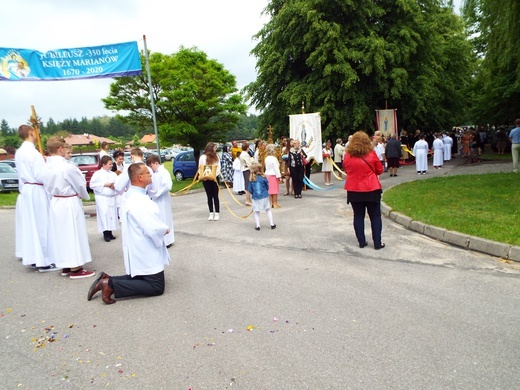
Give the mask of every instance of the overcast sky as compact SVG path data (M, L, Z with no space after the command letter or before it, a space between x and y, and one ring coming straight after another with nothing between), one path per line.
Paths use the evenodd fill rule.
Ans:
M153 52L168 54L178 51L180 46L197 47L219 62L236 77L239 90L256 79L255 58L249 55L256 43L252 38L261 28L267 19L261 15L269 0L197 0L179 1L157 0L91 0L85 1L63 0L17 0L2 3L0 18L0 46L7 48L32 49L44 52L49 50L95 46L132 41L137 41L140 51L144 48L142 36L146 34L147 48ZM31 105L35 106L37 113L45 123L49 118L59 121L69 118L91 117L115 114L104 109L101 99L108 96L111 79L91 79L89 80L24 82L0 82L0 120L5 118L11 128L17 128L20 124L27 123L31 113ZM455 8L457 11L461 0L455 0Z
M60 0L17 0L3 3L0 15L0 47L8 48L32 49L44 52L48 50L94 46L132 41L137 41L140 50L144 49L143 34L149 51L170 54L176 52L181 45L187 47L195 46L207 53L208 57L219 62L236 77L239 90L256 79L255 58L249 55L256 43L251 39L261 28L266 20L261 14L268 0L198 0L178 1L156 0L94 0L82 1ZM16 128L30 117L32 104L44 123L50 118L59 121L69 118L91 117L114 114L105 109L100 99L108 96L111 79L90 79L69 81L0 82L0 118L8 121L10 127Z

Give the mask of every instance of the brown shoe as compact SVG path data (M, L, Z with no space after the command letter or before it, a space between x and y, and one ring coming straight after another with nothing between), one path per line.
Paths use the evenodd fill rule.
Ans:
M107 278L101 280L102 299L104 303L108 304L112 304L116 302L115 300L111 298L111 297L114 292L115 291L111 288L110 288L108 283L109 279Z
M103 272L102 271L92 284L88 291L87 300L90 301L95 294L100 291L101 291L101 281L109 277L109 275Z

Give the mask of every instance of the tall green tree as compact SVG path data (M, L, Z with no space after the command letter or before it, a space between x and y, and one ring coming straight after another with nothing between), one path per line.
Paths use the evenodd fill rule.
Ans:
M480 59L475 75L471 92L472 102L472 116L478 123L512 124L515 118L520 117L520 2L516 0L465 0L463 10L463 14L471 34L475 53Z
M198 152L210 140L218 141L231 129L235 127L238 122L240 114L245 114L247 108L237 90L235 77L218 62L208 58L205 53L195 48L188 49L181 47L179 51L170 55L151 53L149 57L150 69L159 135L162 142L188 143ZM107 109L129 112L121 119L143 127L150 127L152 123L152 115L147 74L136 77L120 77L111 85L109 97L102 99ZM144 56L140 55L144 67Z
M299 113L303 101L307 112L320 112L323 134L329 135L374 128L375 110L387 107L398 109L399 124L406 126L449 127L466 100L462 89L469 82L470 72L466 63L470 53L470 47L466 40L462 23L449 4L439 0L381 0L377 1L367 0L350 1L336 0L272 0L264 11L271 18L255 37L259 40L252 52L257 58L258 79L245 88L251 101L261 113L261 128L272 124L278 135L288 129L288 115Z
M12 131L13 132L11 128L9 127L8 122L4 119L2 119L0 123L0 135L6 136L11 135Z

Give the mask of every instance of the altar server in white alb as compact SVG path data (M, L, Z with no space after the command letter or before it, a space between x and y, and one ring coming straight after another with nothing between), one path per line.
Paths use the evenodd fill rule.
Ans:
M172 179L170 174L160 162L159 156L153 154L147 157L146 165L151 168L153 172L152 179L152 185L148 187L147 192L150 197L159 206L161 220L169 227L170 232L164 236L165 245L169 248L174 242L174 230L172 210L172 204L170 192L172 187Z
M413 148L413 152L415 156L416 164L416 169L418 174L422 175L426 174L428 168L427 166L428 148L428 144L425 140L424 134L420 134L420 140L415 143Z
M125 194L121 208L122 239L124 260L126 275L116 276L110 276L103 272L95 279L88 292L87 298L89 302L97 292L102 291L102 299L107 305L117 302L111 297L120 298L135 296L155 296L164 294L165 286L164 267L170 260L167 248L164 243L164 236L169 233L169 228L160 218L159 207L148 196L145 189L152 181L150 173L145 165L135 163L130 165L128 169L131 185Z
M90 182L90 188L94 191L96 204L97 222L98 232L103 234L104 239L107 243L117 238L113 235L113 231L118 229L119 225L117 213L117 204L116 197L117 193L113 187L117 178L116 173L112 171L113 162L110 156L104 155L100 160L102 167L97 171L93 175Z
M65 142L62 138L54 136L48 139L47 146L50 155L47 159L47 163L42 175L44 188L51 197L49 219L49 254L54 260L56 266L62 268L62 275L75 279L87 278L95 275L95 271L89 271L83 268L84 263L92 262L86 224L81 198L89 200L89 195L86 189L86 181L78 167L70 163L64 158L65 152L64 148Z
M119 193L123 193L129 188L130 184L130 179L128 173L128 169L129 165L126 164L122 173L118 175L115 183L115 190ZM145 164L143 160L144 155L141 149L136 147L131 150L131 157L132 163L140 163ZM153 171L150 168L149 172L153 175Z
M437 134L436 135L436 139L433 141L432 148L434 152L433 159L433 167L436 169L441 169L443 164L444 158L444 144L442 139L442 135L439 133Z
M450 134L445 134L444 139L443 137L444 149L444 161L448 161L451 160L451 154L453 143L453 139L448 135Z
M23 142L15 155L15 160L19 181L19 195L16 202L15 221L15 256L21 258L24 265L38 267L41 272L49 270L56 270L57 268L51 265L53 261L49 258L47 249L48 233L48 220L49 198L44 189L41 176L45 166L44 157L34 148L37 137L35 129L27 125L21 125L17 131Z

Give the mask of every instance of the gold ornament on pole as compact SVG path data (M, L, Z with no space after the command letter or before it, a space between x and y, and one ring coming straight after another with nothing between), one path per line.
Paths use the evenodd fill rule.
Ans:
M40 136L39 125L40 121L36 114L35 109L33 105L31 105L31 109L32 113L30 120L31 123L33 128L34 128L37 140L38 148L41 154L44 155Z

